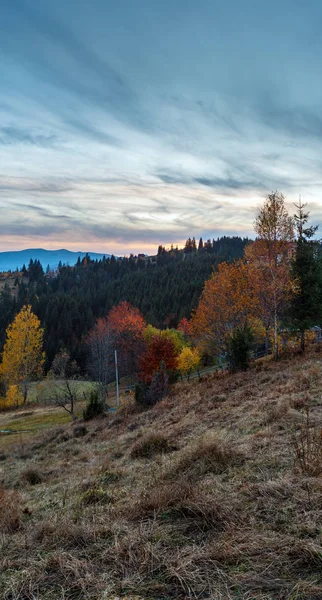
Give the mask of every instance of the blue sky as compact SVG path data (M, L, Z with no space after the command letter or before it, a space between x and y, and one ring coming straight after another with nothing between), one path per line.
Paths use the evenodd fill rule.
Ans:
M69 0L1 0L0 11L0 250L34 247L81 249L121 253L153 251L159 243L182 243L188 235L212 237L224 234L251 235L256 211L269 191L277 189L284 193L291 207L300 194L308 204L314 223L322 218L322 36L322 2L311 1L213 0Z

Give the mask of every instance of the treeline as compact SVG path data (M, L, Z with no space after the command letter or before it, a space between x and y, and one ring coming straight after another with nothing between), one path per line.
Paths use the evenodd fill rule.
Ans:
M119 259L113 257L92 261L88 255L74 267L60 265L57 273L44 272L40 262L31 260L27 268L23 269L24 278L17 276L15 296L7 286L0 294L0 353L4 345L6 328L23 306L30 305L33 311L38 317L44 330L44 347L46 355L46 371L50 366L54 358L61 348L66 348L71 356L80 366L83 371L86 367L87 351L83 341L87 334L93 327L97 319L105 316L115 306L123 301L127 301L140 310L147 322L160 329L176 327L182 318L190 318L192 309L196 308L205 282L222 261L231 262L241 257L249 240L238 237L224 237L215 240L187 239L184 249L159 247L156 255L149 257L142 255Z

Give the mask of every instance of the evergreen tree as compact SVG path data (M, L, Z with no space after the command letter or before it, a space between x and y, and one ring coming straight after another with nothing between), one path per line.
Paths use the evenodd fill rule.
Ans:
M302 205L301 200L296 206L298 212L294 215L296 224L297 234L296 249L294 259L292 263L292 275L296 287L296 291L291 301L289 315L292 325L301 332L301 349L304 353L305 347L305 330L319 323L322 316L322 275L320 251L320 245L318 241L312 239L319 226L308 226L309 213L304 210L306 205Z

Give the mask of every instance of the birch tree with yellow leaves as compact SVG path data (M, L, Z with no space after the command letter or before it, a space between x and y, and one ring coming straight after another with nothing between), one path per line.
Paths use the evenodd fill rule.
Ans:
M6 335L6 341L4 347L0 369L1 375L7 387L14 386L19 386L22 392L24 404L26 401L30 382L40 377L42 373L44 358L44 353L42 349L43 343L43 329L41 328L39 319L32 311L30 306L25 306L17 315L11 325L7 328Z

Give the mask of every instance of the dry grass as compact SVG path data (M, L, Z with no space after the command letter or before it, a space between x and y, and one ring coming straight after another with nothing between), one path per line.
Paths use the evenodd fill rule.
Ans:
M147 435L140 439L135 443L131 449L130 457L134 459L143 458L151 458L158 454L163 454L171 452L176 449L176 446L168 440L165 436L158 434L151 433Z
M322 472L322 428L319 426L314 426L311 421L309 408L307 406L299 434L293 434L293 440L296 462L301 471L305 474L313 476L319 476Z
M321 498L322 481L315 463L319 455L311 442L322 418L320 395L322 381L319 354L275 362L266 361L246 373L207 378L204 382L179 383L171 395L149 411L122 410L117 416L90 422L77 435L73 423L58 426L54 419L41 435L15 441L6 447L5 458L0 464L0 600L182 600L199 598L205 600L322 600ZM310 443L306 443L303 411L309 405ZM19 429L26 421L46 417L36 412L28 416L19 415ZM294 437L305 451L305 469L299 461ZM40 474L40 480L33 486L33 474ZM10 421L18 420L18 414L5 417Z
M210 435L205 438L195 440L181 452L179 459L171 466L167 475L172 478L184 475L187 478L194 480L204 476L208 473L218 474L223 473L231 467L242 464L243 459L242 455L233 448L231 444L215 435Z

